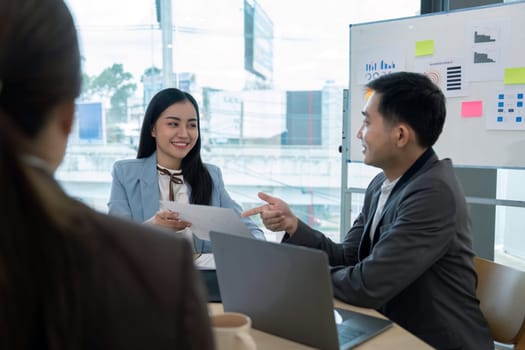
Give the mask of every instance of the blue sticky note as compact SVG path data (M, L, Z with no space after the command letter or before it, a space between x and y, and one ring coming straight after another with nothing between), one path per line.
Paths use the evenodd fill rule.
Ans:
M516 118L516 122L519 123L523 122L522 121L522 117L521 116L517 116Z
M522 101L518 101L517 103L517 107L523 107L523 102Z
M504 99L504 94L498 94L498 99Z
M523 93L518 93L517 96L518 99L523 99L524 95Z
M502 116L498 116L497 118L497 122L503 122L503 117Z
M498 102L498 107L504 107L504 102Z

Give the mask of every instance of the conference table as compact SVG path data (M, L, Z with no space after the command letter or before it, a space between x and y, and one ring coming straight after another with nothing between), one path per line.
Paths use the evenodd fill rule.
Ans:
M434 349L395 323L392 327L355 348L359 350L365 350L400 349L407 350ZM257 345L257 350L301 350L312 349L311 347L264 332L252 328L251 333ZM334 298L334 306L339 308L346 309L378 317L386 318L375 310L357 307L342 302ZM212 314L218 314L223 312L223 308L221 303L208 303L209 309Z

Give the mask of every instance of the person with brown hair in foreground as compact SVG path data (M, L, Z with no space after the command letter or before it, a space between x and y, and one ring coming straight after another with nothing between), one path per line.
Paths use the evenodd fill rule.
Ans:
M213 349L213 341L203 288L193 265L192 250L188 242L168 232L98 213L66 195L52 176L63 159L68 139L74 120L75 98L79 95L81 83L80 57L76 31L72 17L63 0L1 0L0 5L0 170L0 219L2 226L0 233L0 349Z

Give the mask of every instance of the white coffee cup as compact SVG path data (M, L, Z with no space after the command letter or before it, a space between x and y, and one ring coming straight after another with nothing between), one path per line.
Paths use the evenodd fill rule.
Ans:
M248 316L241 313L227 312L221 314L213 315L211 319L215 341L216 349L219 350L256 350L256 345L250 333L251 325L251 320Z

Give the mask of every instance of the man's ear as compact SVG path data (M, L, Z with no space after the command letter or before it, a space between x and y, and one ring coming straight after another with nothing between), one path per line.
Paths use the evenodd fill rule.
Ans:
M412 129L407 125L403 123L401 123L396 126L396 140L395 140L398 147L404 147L410 140L414 135Z

